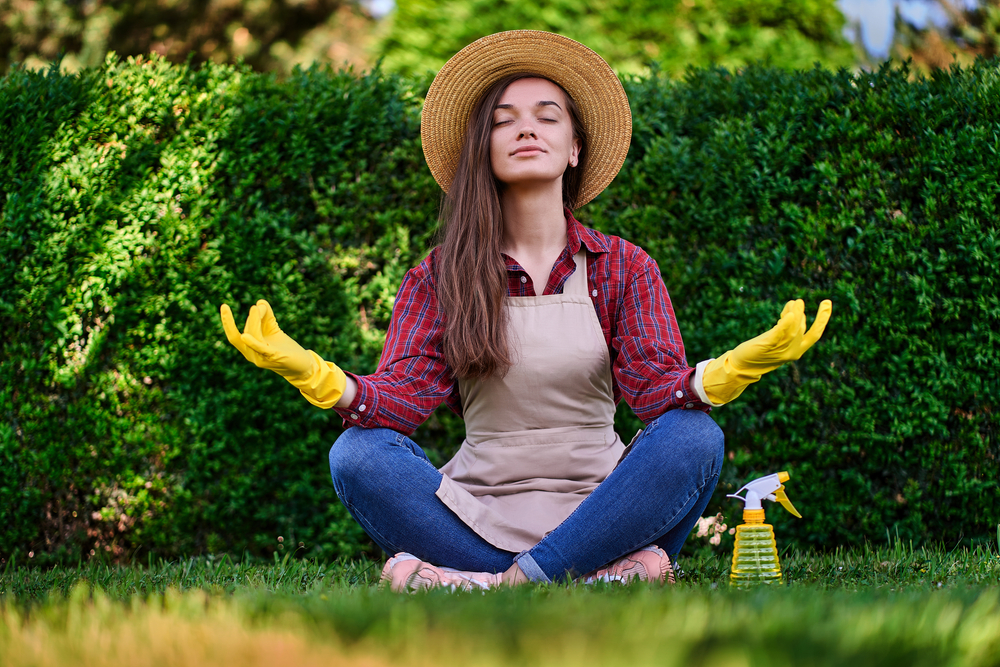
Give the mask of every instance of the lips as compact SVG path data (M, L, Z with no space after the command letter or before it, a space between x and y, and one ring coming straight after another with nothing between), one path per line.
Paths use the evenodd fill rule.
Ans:
M535 145L528 145L517 148L511 155L515 156L527 153L543 153L545 152L543 148L539 146Z

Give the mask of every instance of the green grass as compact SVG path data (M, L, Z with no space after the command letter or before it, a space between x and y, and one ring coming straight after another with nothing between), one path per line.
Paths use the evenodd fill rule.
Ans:
M187 665L211 664L520 665L852 665L1000 665L1000 558L991 546L971 550L915 549L897 543L891 547L839 550L825 554L787 554L781 559L788 584L740 592L727 586L728 564L725 557L708 555L681 560L682 580L674 587L532 586L482 593L429 592L416 595L397 595L375 586L382 563L361 561L327 564L287 558L270 563L233 562L227 556L122 567L96 564L69 569L8 568L0 577L0 665L74 664Z

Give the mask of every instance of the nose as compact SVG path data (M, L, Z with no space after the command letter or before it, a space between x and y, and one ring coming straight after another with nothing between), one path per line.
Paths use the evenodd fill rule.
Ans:
M531 138L537 138L533 125L529 122L525 122L519 130L518 139Z

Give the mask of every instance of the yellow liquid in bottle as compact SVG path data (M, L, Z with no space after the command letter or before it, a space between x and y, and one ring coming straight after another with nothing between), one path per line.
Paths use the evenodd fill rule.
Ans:
M738 525L730 577L731 585L739 587L748 587L760 584L782 584L782 576L773 529L771 525L759 523Z

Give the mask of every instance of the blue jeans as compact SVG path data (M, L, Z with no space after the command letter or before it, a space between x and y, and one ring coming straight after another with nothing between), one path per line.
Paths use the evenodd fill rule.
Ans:
M717 482L723 461L723 432L707 414L692 410L671 410L652 422L636 439L630 451L609 476L564 521L532 548L519 554L497 548L478 535L445 506L435 495L442 476L418 445L393 429L352 427L342 434L330 451L331 472L337 496L376 544L389 554L407 552L436 565L471 571L504 572L516 561L531 581L549 581L580 576L645 546L655 543L671 555L677 553L708 503Z

